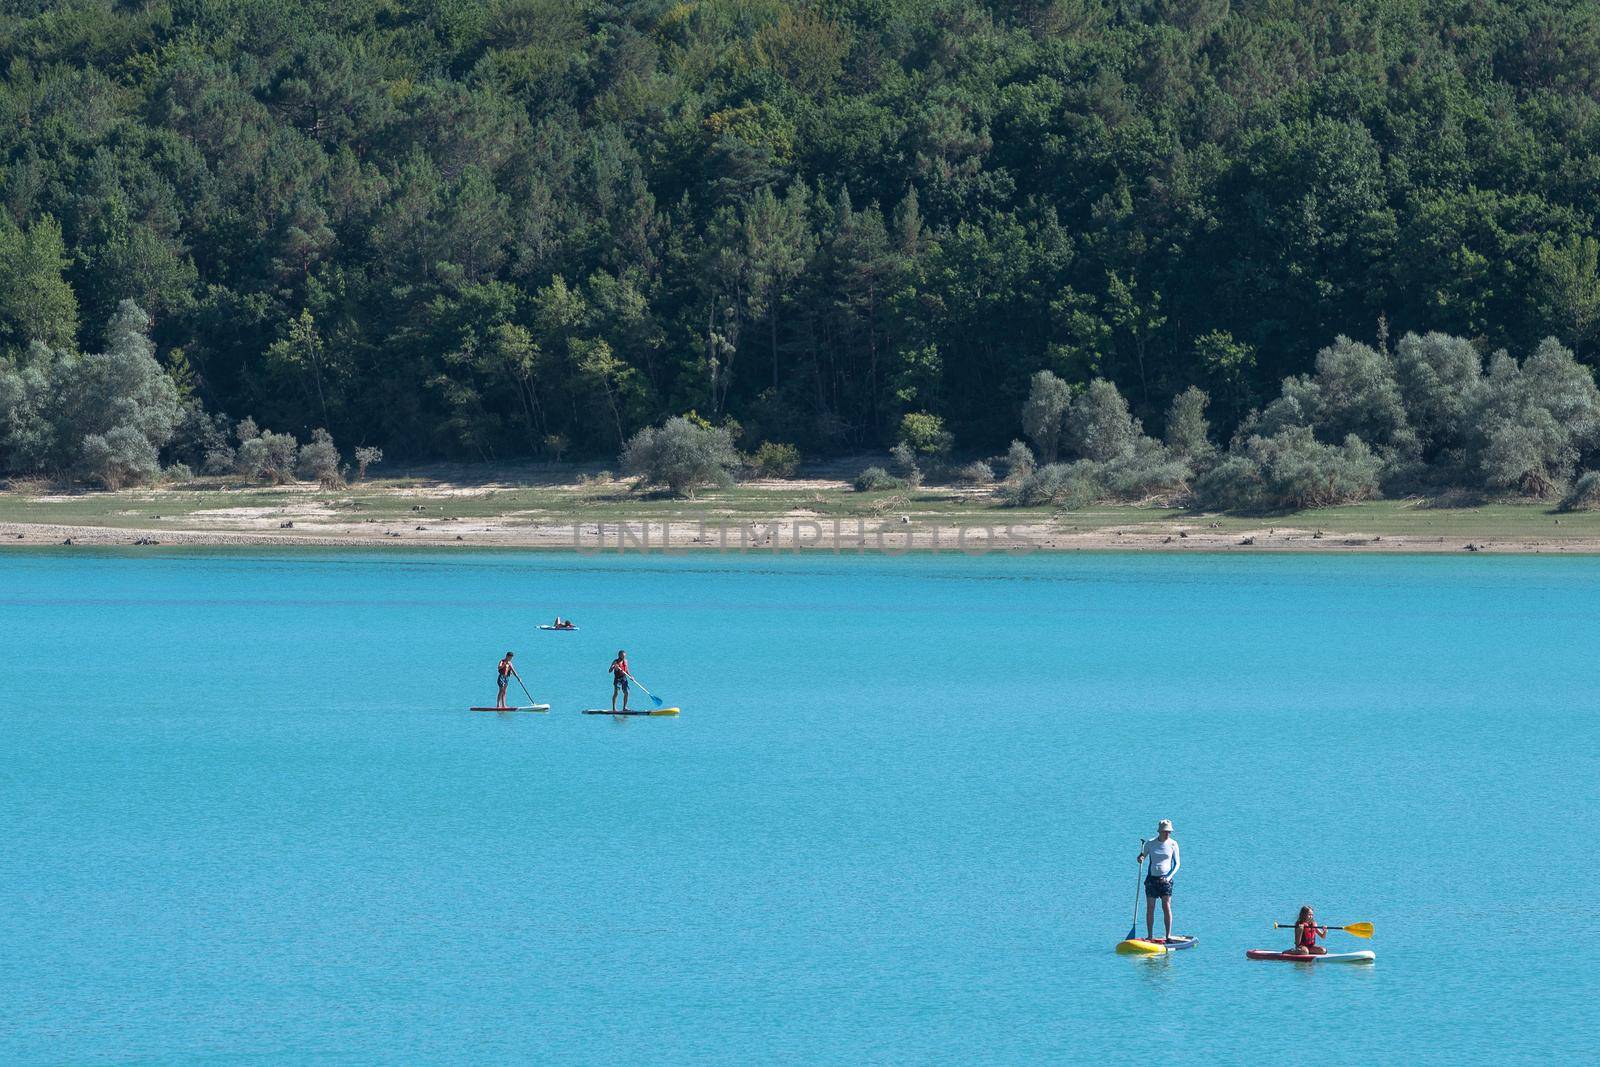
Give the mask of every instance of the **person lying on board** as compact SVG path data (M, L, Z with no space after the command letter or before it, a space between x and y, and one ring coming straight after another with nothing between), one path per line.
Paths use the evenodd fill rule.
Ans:
M508 651L498 665L497 672L497 684L498 688L496 708L506 708L506 694L509 681L516 673L512 663L514 652Z
M1324 955L1327 949L1317 944L1318 939L1327 935L1328 927L1316 925L1313 908L1309 905L1305 905L1300 910L1295 926L1295 945L1288 953L1294 955Z
M554 620L553 627L560 630L575 629L575 624L569 620L565 620L558 615Z
M624 712L628 710L629 686L630 675L625 650L619 650L616 658L608 668L613 678L613 692L611 706L613 712L617 711L616 702L618 691L622 693Z

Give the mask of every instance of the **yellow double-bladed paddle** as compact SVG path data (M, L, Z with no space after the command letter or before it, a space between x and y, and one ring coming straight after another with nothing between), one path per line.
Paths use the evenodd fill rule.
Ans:
M1374 929L1372 922L1361 922L1342 926L1327 926L1322 928L1329 930L1342 930L1360 938L1369 939L1373 937ZM1284 924L1274 922L1274 929L1293 929L1297 924Z

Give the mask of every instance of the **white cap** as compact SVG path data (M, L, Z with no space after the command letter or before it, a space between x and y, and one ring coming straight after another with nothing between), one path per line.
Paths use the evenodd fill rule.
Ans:
M1171 821L1166 819L1158 821L1158 832L1164 831L1168 832L1172 832L1173 828Z

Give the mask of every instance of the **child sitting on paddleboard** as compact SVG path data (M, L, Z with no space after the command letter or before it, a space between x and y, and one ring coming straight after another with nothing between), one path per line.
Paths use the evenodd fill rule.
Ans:
M1318 939L1327 936L1328 927L1316 925L1313 909L1309 904L1301 908L1295 924L1295 944L1289 953L1295 955L1324 955L1327 949L1317 944Z

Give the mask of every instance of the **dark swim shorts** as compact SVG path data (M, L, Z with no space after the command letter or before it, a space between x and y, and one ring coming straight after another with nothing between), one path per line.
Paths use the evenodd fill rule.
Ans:
M627 676L614 675L614 690L618 688L624 693L630 692Z
M1151 898L1170 898L1173 894L1173 881L1169 878L1153 875L1146 875L1144 886L1146 895Z

